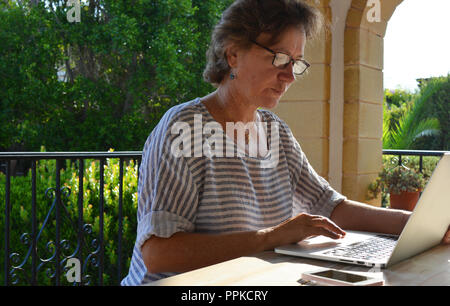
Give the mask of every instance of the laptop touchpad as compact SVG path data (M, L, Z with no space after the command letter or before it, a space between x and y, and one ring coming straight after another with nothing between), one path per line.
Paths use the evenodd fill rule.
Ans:
M319 250L326 249L338 246L349 245L354 243L361 242L374 236L372 235L363 233L347 232L346 236L342 239L332 239L328 237L324 236L318 236L311 238L307 239L297 243L300 246L305 249L312 250Z

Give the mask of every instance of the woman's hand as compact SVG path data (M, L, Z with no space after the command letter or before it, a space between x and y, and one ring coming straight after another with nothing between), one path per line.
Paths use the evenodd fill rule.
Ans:
M294 243L298 242L313 236L321 235L329 237L333 239L339 239L344 237L346 233L332 221L325 217L317 215L311 215L306 213L302 213L282 223L274 228L273 231L277 238L276 244L280 245Z
M449 245L450 243L450 224L448 228L448 229L441 242L441 243L445 245Z

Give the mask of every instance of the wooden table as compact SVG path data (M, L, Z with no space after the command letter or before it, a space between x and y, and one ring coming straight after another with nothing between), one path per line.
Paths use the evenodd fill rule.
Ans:
M184 273L148 284L154 286L240 286L300 286L299 280L303 272L314 270L324 267L356 272L364 275L373 276L385 279L385 285L445 285L450 286L450 246L439 245L429 250L388 268L375 271L368 267L363 267L295 257L277 254L271 251L263 252L252 256L242 257L192 271Z

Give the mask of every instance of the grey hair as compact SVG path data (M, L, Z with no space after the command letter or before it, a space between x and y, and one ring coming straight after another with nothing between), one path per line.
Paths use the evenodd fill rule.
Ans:
M303 0L237 0L224 11L220 20L215 27L212 34L210 46L206 53L207 57L207 63L203 75L205 81L217 87L222 81L225 76L229 74L230 70L227 59L226 52L226 48L232 43L241 48L246 49L250 48L252 39L253 41L262 33L267 33L271 35L270 43L275 43L279 35L288 28L293 27L297 27L303 29L307 39L311 39L315 37L321 29L323 22L323 17L318 9L305 3Z

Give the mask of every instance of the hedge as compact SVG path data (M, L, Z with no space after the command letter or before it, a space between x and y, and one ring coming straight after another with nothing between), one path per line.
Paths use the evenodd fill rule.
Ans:
M98 284L98 269L96 265L99 258L91 254L95 251L99 244L94 240L99 238L99 161L91 160L84 160L83 195L83 219L85 226L81 266L86 265L85 277L82 282L86 284ZM104 171L104 261L103 284L108 285L118 285L118 245L119 193L119 159L107 159ZM11 265L16 266L21 265L31 247L32 219L31 196L31 170L25 176L11 177L10 198L11 207L10 228L10 246L11 254L18 253L11 258ZM63 269L67 259L77 250L78 216L78 196L79 190L78 163L67 160L64 167L61 171L62 204L60 239L69 242L61 242L61 284L68 284ZM123 191L123 213L122 272L121 279L127 274L136 236L137 182L137 164L132 160L124 162ZM42 160L37 163L36 176L36 213L37 231L40 231L49 212L54 199L55 173L56 160ZM55 209L53 209L37 243L37 255L43 260L38 260L38 266L47 259L51 258L55 251L55 232L56 226ZM38 268L37 279L37 285L47 285L56 284L53 275L55 271L53 259ZM13 274L10 282L20 284L31 284L31 256L29 256L23 266ZM0 208L5 212L5 175L0 172ZM4 276L5 238L3 234L0 239L2 247L0 251L0 275ZM0 218L0 227L5 230L5 218Z

